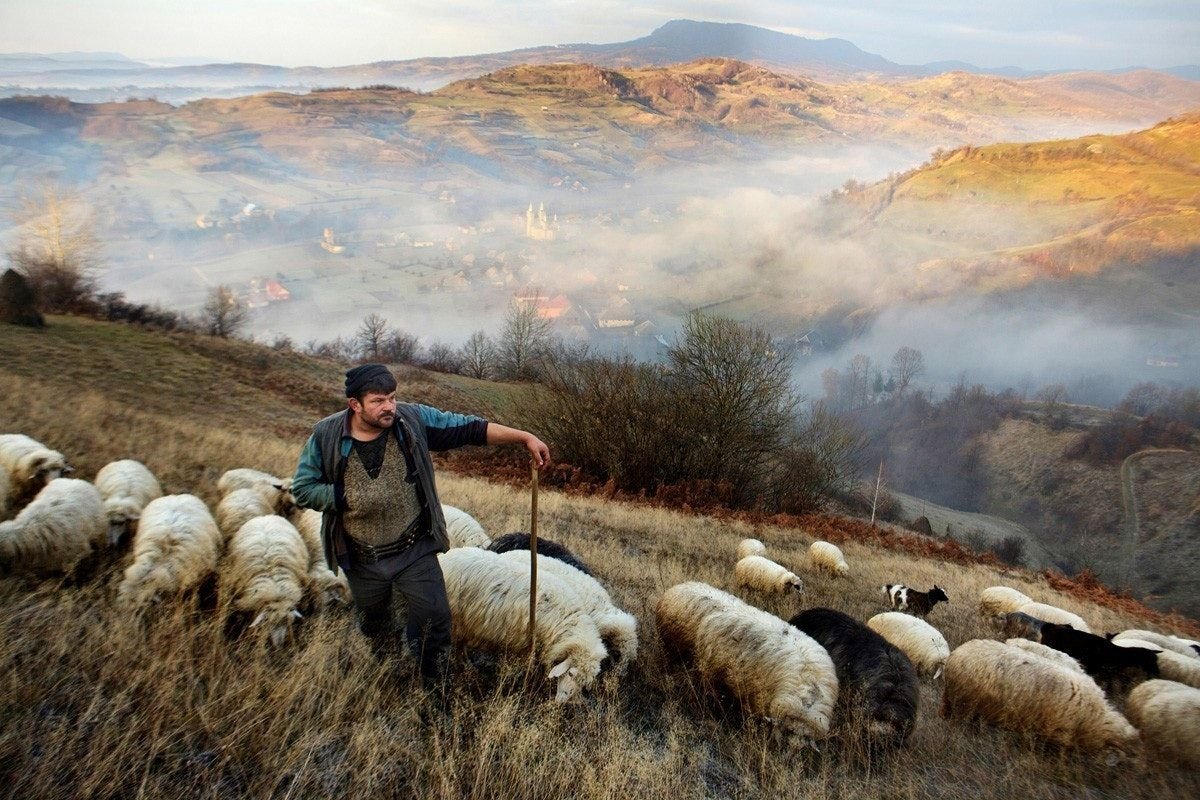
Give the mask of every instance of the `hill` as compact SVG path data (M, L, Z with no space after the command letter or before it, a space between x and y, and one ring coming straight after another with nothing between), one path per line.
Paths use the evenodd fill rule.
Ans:
M1149 798L1200 790L1196 775L1168 768L1103 770L1092 759L1041 748L1022 737L939 718L938 686L923 684L919 722L908 748L892 755L872 754L849 723L840 723L821 753L790 757L773 742L769 730L706 698L700 686L665 658L653 629L653 599L676 582L698 578L733 591L730 557L738 540L750 534L766 542L775 558L801 572L807 585L803 600L750 594L746 599L786 618L802 607L828 605L863 618L883 610L878 585L899 580L922 586L937 581L952 597L931 618L953 645L992 633L974 612L974 598L983 587L1001 582L1081 614L1099 630L1161 624L1165 618L1109 596L1105 607L1062 591L1071 583L907 551L894 534L834 518L767 521L721 520L638 504L544 492L540 504L541 534L563 541L595 568L620 605L639 617L642 645L638 660L620 685L601 688L593 705L567 710L543 702L537 687L523 688L519 661L459 660L450 699L453 717L432 720L403 663L378 666L347 613L328 613L306 620L295 642L281 653L264 653L251 642L226 640L219 618L165 603L141 626L117 613L111 598L123 564L116 561L86 586L0 578L0 674L8 688L1 704L8 734L0 740L7 785L15 796L216 794L358 796L368 792L556 797L664 796L805 796L814 791L863 798L898 792L917 797L1056 797L1069 790ZM159 474L168 492L194 491L212 503L216 478L226 467L253 466L287 474L312 419L336 406L341 366L247 344L179 334L169 336L75 318L52 317L45 332L0 327L0 414L7 429L23 430L68 453L86 479L113 457L140 457ZM445 501L470 510L493 533L528 527L525 492L442 470L438 480ZM489 413L507 397L493 385L402 370L404 396ZM806 546L817 536L839 540L854 570L848 579L834 580L807 569ZM1174 619L1175 630L1194 631L1194 623Z
M919 65L899 65L840 38L812 39L751 25L678 19L667 22L642 38L607 44L583 43L556 44L495 53L376 62L325 68L308 66L291 68L262 64L225 63L149 66L115 54L0 54L0 92L14 94L30 92L64 94L74 100L95 102L149 94L176 103L208 97L227 97L273 90L299 91L336 86L362 86L385 83L426 91L518 64L591 64L618 69L660 66L708 58L730 58L790 74L837 82L868 78L908 78L956 72L1013 77L1038 77L1046 74L1014 67L980 68L960 60ZM1160 80L1170 75L1195 80L1197 67L1193 65L1158 72ZM1131 72L1137 68L1106 73L1085 73L1097 81Z
M1122 300L1146 315L1183 314L1196 307L1195 282L1169 274L1185 267L1147 269L1139 275L1122 269L1120 294L1111 286L1105 298L1106 268L1131 265L1186 264L1200 242L1200 115L1189 114L1167 120L1149 129L1123 135L1100 135L1033 143L972 146L937 152L930 163L869 187L853 185L834 199L834 207L853 209L849 224L854 233L909 268L904 280L888 284L913 296L945 293L965 283L989 290L1010 290L1046 278L1087 286L1115 307ZM1143 288L1131 293L1130 278ZM1170 292L1156 290L1165 280Z

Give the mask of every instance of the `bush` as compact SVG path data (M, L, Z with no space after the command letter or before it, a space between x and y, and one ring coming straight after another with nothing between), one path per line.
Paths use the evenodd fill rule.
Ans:
M0 322L40 328L44 326L44 319L36 307L35 294L24 277L12 269L7 269L0 278Z

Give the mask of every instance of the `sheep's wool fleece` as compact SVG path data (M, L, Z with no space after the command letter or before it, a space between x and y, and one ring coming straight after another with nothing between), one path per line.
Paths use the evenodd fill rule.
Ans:
M223 586L228 586L232 593L231 601L233 608L243 611L258 611L270 607L280 610L289 611L301 602L308 569L309 557L307 548L293 525L284 518L276 516L262 516L249 521L238 530L230 541L227 557L227 566L222 569Z
M815 739L826 738L838 694L837 674L830 656L820 644L785 621L701 582L679 584L665 592L655 608L659 630L671 645L692 658L702 676L712 685L724 685L751 714L771 719L790 732Z
M1104 694L1090 678L1004 643L988 640L973 640L962 645L952 653L946 664L942 711L945 716L977 716L1003 728L1030 732L1059 744L1089 750L1115 749L1128 752L1136 747L1138 732L1108 704Z
M1139 729L1144 740L1162 756L1194 769L1200 769L1200 690L1173 681L1156 679L1142 682L1130 692L1127 701L1127 711L1130 721Z

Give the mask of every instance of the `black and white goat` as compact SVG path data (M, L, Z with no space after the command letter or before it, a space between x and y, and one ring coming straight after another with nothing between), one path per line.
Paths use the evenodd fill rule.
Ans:
M920 617L926 617L939 602L950 602L944 590L936 585L928 592L922 592L900 584L889 584L882 587L883 592L887 595L893 608L900 611L904 611Z

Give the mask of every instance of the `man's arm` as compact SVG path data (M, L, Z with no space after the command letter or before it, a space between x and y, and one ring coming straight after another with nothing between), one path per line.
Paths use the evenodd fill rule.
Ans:
M486 431L486 440L488 445L509 444L523 444L530 453L535 464L540 468L550 463L550 453L546 444L529 432L489 422Z
M307 441L302 451L297 469L292 482L291 491L298 506L323 512L335 510L334 484L324 481L320 454L315 435L311 435Z

